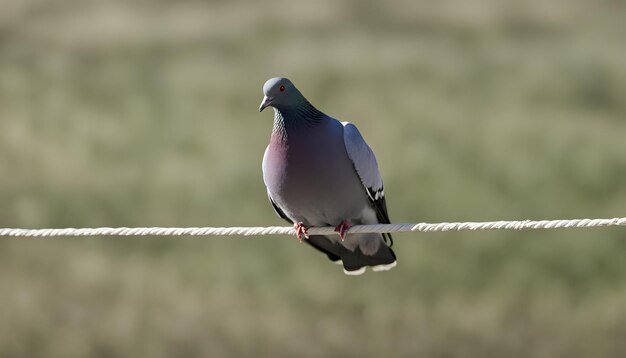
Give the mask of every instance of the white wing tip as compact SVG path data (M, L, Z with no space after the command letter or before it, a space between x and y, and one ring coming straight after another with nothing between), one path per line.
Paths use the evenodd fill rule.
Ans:
M397 266L397 261L395 261L389 264L387 264L377 265L372 267L372 271L377 272L389 271L390 270ZM346 275L353 276L357 276L361 275L366 272L366 266L364 266L356 270L349 271L344 268L344 272Z
M397 266L397 261L392 262L392 263L384 265L377 265L372 267L372 271L377 272L387 271Z
M361 275L366 272L366 267L364 266L359 269L351 271L349 271L344 268L344 272L346 275L353 276L357 276Z

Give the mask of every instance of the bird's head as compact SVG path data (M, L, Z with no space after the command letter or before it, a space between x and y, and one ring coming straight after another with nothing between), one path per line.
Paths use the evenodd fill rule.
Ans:
M264 97L260 105L259 111L263 111L266 107L271 106L278 110L284 109L295 106L296 106L306 100L289 79L281 77L274 77L265 82L263 89Z

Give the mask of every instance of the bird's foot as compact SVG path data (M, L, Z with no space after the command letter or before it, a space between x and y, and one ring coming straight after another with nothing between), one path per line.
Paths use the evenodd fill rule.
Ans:
M309 238L308 232L308 228L301 222L297 222L299 223L294 224L294 228L296 232L296 235L299 241L302 242L303 238L303 237L307 239Z
M348 220L344 219L335 229L335 230L339 235L342 241L344 241L348 230L353 226Z

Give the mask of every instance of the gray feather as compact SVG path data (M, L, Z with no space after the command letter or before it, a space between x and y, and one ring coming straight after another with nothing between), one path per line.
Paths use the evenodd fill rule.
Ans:
M383 182L379 173L377 161L373 152L364 140L356 126L348 122L341 122L344 127L344 139L347 152L362 183L368 191L368 195L372 201L379 199L380 195L384 195L382 192L383 186Z

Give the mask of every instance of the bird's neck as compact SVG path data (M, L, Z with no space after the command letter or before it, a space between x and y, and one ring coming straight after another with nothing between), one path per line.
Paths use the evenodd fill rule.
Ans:
M305 127L312 127L318 125L326 119L326 115L317 109L306 100L304 102L296 106L287 108L275 109L273 132L273 136L285 141L290 137Z

